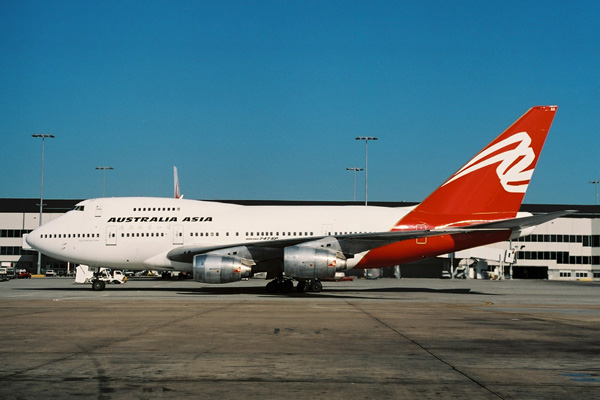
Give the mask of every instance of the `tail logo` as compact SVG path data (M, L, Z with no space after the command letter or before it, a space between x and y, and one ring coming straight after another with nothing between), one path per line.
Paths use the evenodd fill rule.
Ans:
M534 170L529 168L535 160L535 154L531 146L531 137L525 132L519 132L507 138L484 150L476 156L457 172L447 181L441 186L444 186L460 178L487 166L499 163L496 169L496 173L504 190L511 193L525 193ZM514 145L515 143L519 143L516 147L499 152L506 147Z

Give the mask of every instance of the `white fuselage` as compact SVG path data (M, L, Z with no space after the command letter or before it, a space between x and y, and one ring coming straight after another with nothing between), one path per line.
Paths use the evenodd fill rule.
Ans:
M107 198L86 200L78 204L75 209L37 229L28 236L27 241L35 249L53 258L92 266L138 270L149 269L191 271L191 263L175 262L167 258L167 252L182 246L197 246L209 248L251 245L258 242L299 238L309 241L323 236L388 231L413 207L396 208L364 206L247 206L215 202L178 199L140 197L136 198ZM362 257L355 257L348 267L354 267Z

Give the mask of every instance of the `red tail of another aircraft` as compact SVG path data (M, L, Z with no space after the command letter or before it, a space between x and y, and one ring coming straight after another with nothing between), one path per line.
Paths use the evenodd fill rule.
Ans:
M447 226L463 226L515 217L519 209L557 109L557 106L536 106L528 111L452 176L412 211L399 221L393 230L424 229L439 228Z

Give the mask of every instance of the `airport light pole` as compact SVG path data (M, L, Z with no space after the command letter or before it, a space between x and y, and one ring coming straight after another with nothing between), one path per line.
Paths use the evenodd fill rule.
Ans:
M600 180L592 180L588 183L596 185L595 186L596 192L596 205L599 205L599 200L598 185L600 182Z
M369 205L368 204L368 142L372 140L378 140L378 138L376 137L368 137L363 136L359 137L356 137L355 140L364 140L365 142L365 206Z
M97 167L94 169L98 170L102 170L103 172L103 184L102 197L105 197L105 176L106 170L114 170L114 168L110 166L100 166L102 167Z
M348 171L353 171L354 180L353 191L353 201L356 201L356 172L361 171L363 171L363 168L355 167L350 167L345 169Z
M44 168L44 161L45 139L55 138L55 136L51 134L33 134L32 137L37 138L42 138L41 167L41 186L40 193L39 216L39 226L43 225L42 224L43 206L43 190ZM37 275L41 275L41 263L42 253L38 251Z

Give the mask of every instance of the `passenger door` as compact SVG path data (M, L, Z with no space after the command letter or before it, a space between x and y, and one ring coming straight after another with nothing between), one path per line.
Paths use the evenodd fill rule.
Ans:
M184 227L181 225L175 225L174 228L173 235L174 233L173 240L173 244L176 245L183 245L184 241L183 235L184 231Z
M107 230L106 243L107 246L113 246L117 244L117 227L115 226L107 226Z

